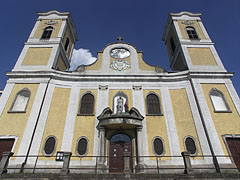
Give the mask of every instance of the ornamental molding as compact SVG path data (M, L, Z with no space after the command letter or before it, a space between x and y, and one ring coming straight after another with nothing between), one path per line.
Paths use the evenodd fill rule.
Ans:
M194 24L194 22L187 20L182 21L181 23L186 25L190 25Z
M52 25L57 25L58 23L58 22L54 20L50 20L46 22L43 24Z
M130 67L129 63L127 63L129 62L121 59L116 59L118 60L113 60L110 66L112 68L115 70L121 71L125 70L129 67Z

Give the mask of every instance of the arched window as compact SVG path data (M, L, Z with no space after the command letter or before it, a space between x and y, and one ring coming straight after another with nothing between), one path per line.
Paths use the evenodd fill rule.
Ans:
M176 47L173 39L173 38L171 36L170 40L170 44L172 51L173 55Z
M83 137L79 138L79 139L77 143L76 154L82 156L86 155L88 150L88 139L87 141L86 137Z
M81 99L79 114L80 115L93 115L94 113L94 96L90 93L86 93L88 94L83 95Z
M186 137L185 140L185 146L186 150L190 152L190 155L196 155L197 154L197 150L196 146L195 141L192 137Z
M186 29L189 39L194 40L198 40L199 38L196 31L194 27L190 26L187 26Z
M69 43L69 38L67 38L64 46L65 51L69 50L68 49Z
M164 153L164 147L162 139L158 137L155 137L153 141L153 149L155 154L158 155L163 155Z
M212 102L213 107L215 112L231 112L231 111L227 103L223 93L215 88L212 88L209 94L210 96L210 98Z
M161 115L160 102L158 96L156 94L150 93L152 94L147 95L146 99L147 109L147 115Z
M53 29L53 27L51 26L49 26L45 28L41 37L41 39L50 39Z
M44 154L47 156L51 156L55 151L56 145L56 140L55 136L50 136L46 138L44 146L43 153Z
M25 88L23 89L17 93L11 107L9 112L26 112L27 107L28 103L28 102L30 98L31 93L29 89Z

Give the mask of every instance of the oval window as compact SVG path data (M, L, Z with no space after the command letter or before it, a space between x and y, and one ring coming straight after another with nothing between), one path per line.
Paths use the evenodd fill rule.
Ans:
M187 137L185 141L186 146L186 150L190 152L190 154L193 154L191 155L196 154L196 147L195 142L191 137Z
M154 143L153 141L154 149L155 154L160 155L164 154L163 153L163 149L164 151L163 147L163 143L161 139L159 138L155 138Z
M53 153L55 148L56 141L54 137L50 137L46 140L44 150L45 154L49 155Z
M87 151L87 147L88 141L86 140L88 139L83 138L79 139L77 149L77 153L82 156L83 155L85 155Z

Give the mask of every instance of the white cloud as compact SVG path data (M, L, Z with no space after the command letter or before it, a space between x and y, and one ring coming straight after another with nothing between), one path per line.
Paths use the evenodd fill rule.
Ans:
M69 71L74 71L78 66L83 64L86 65L90 64L96 61L97 58L92 56L91 52L87 49L86 49L81 48L77 50L75 49L74 48L73 53L70 65L70 67Z

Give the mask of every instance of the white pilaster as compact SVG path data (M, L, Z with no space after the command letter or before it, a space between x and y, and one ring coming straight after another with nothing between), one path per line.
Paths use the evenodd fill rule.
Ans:
M13 86L14 88L14 83L7 83L2 94L0 98L0 118L1 116L3 111L10 96L12 92Z
M71 152L72 143L74 131L76 116L77 116L78 104L80 88L78 87L73 87L71 90L71 92L68 107L66 119L64 131L63 138L62 142L61 151Z

